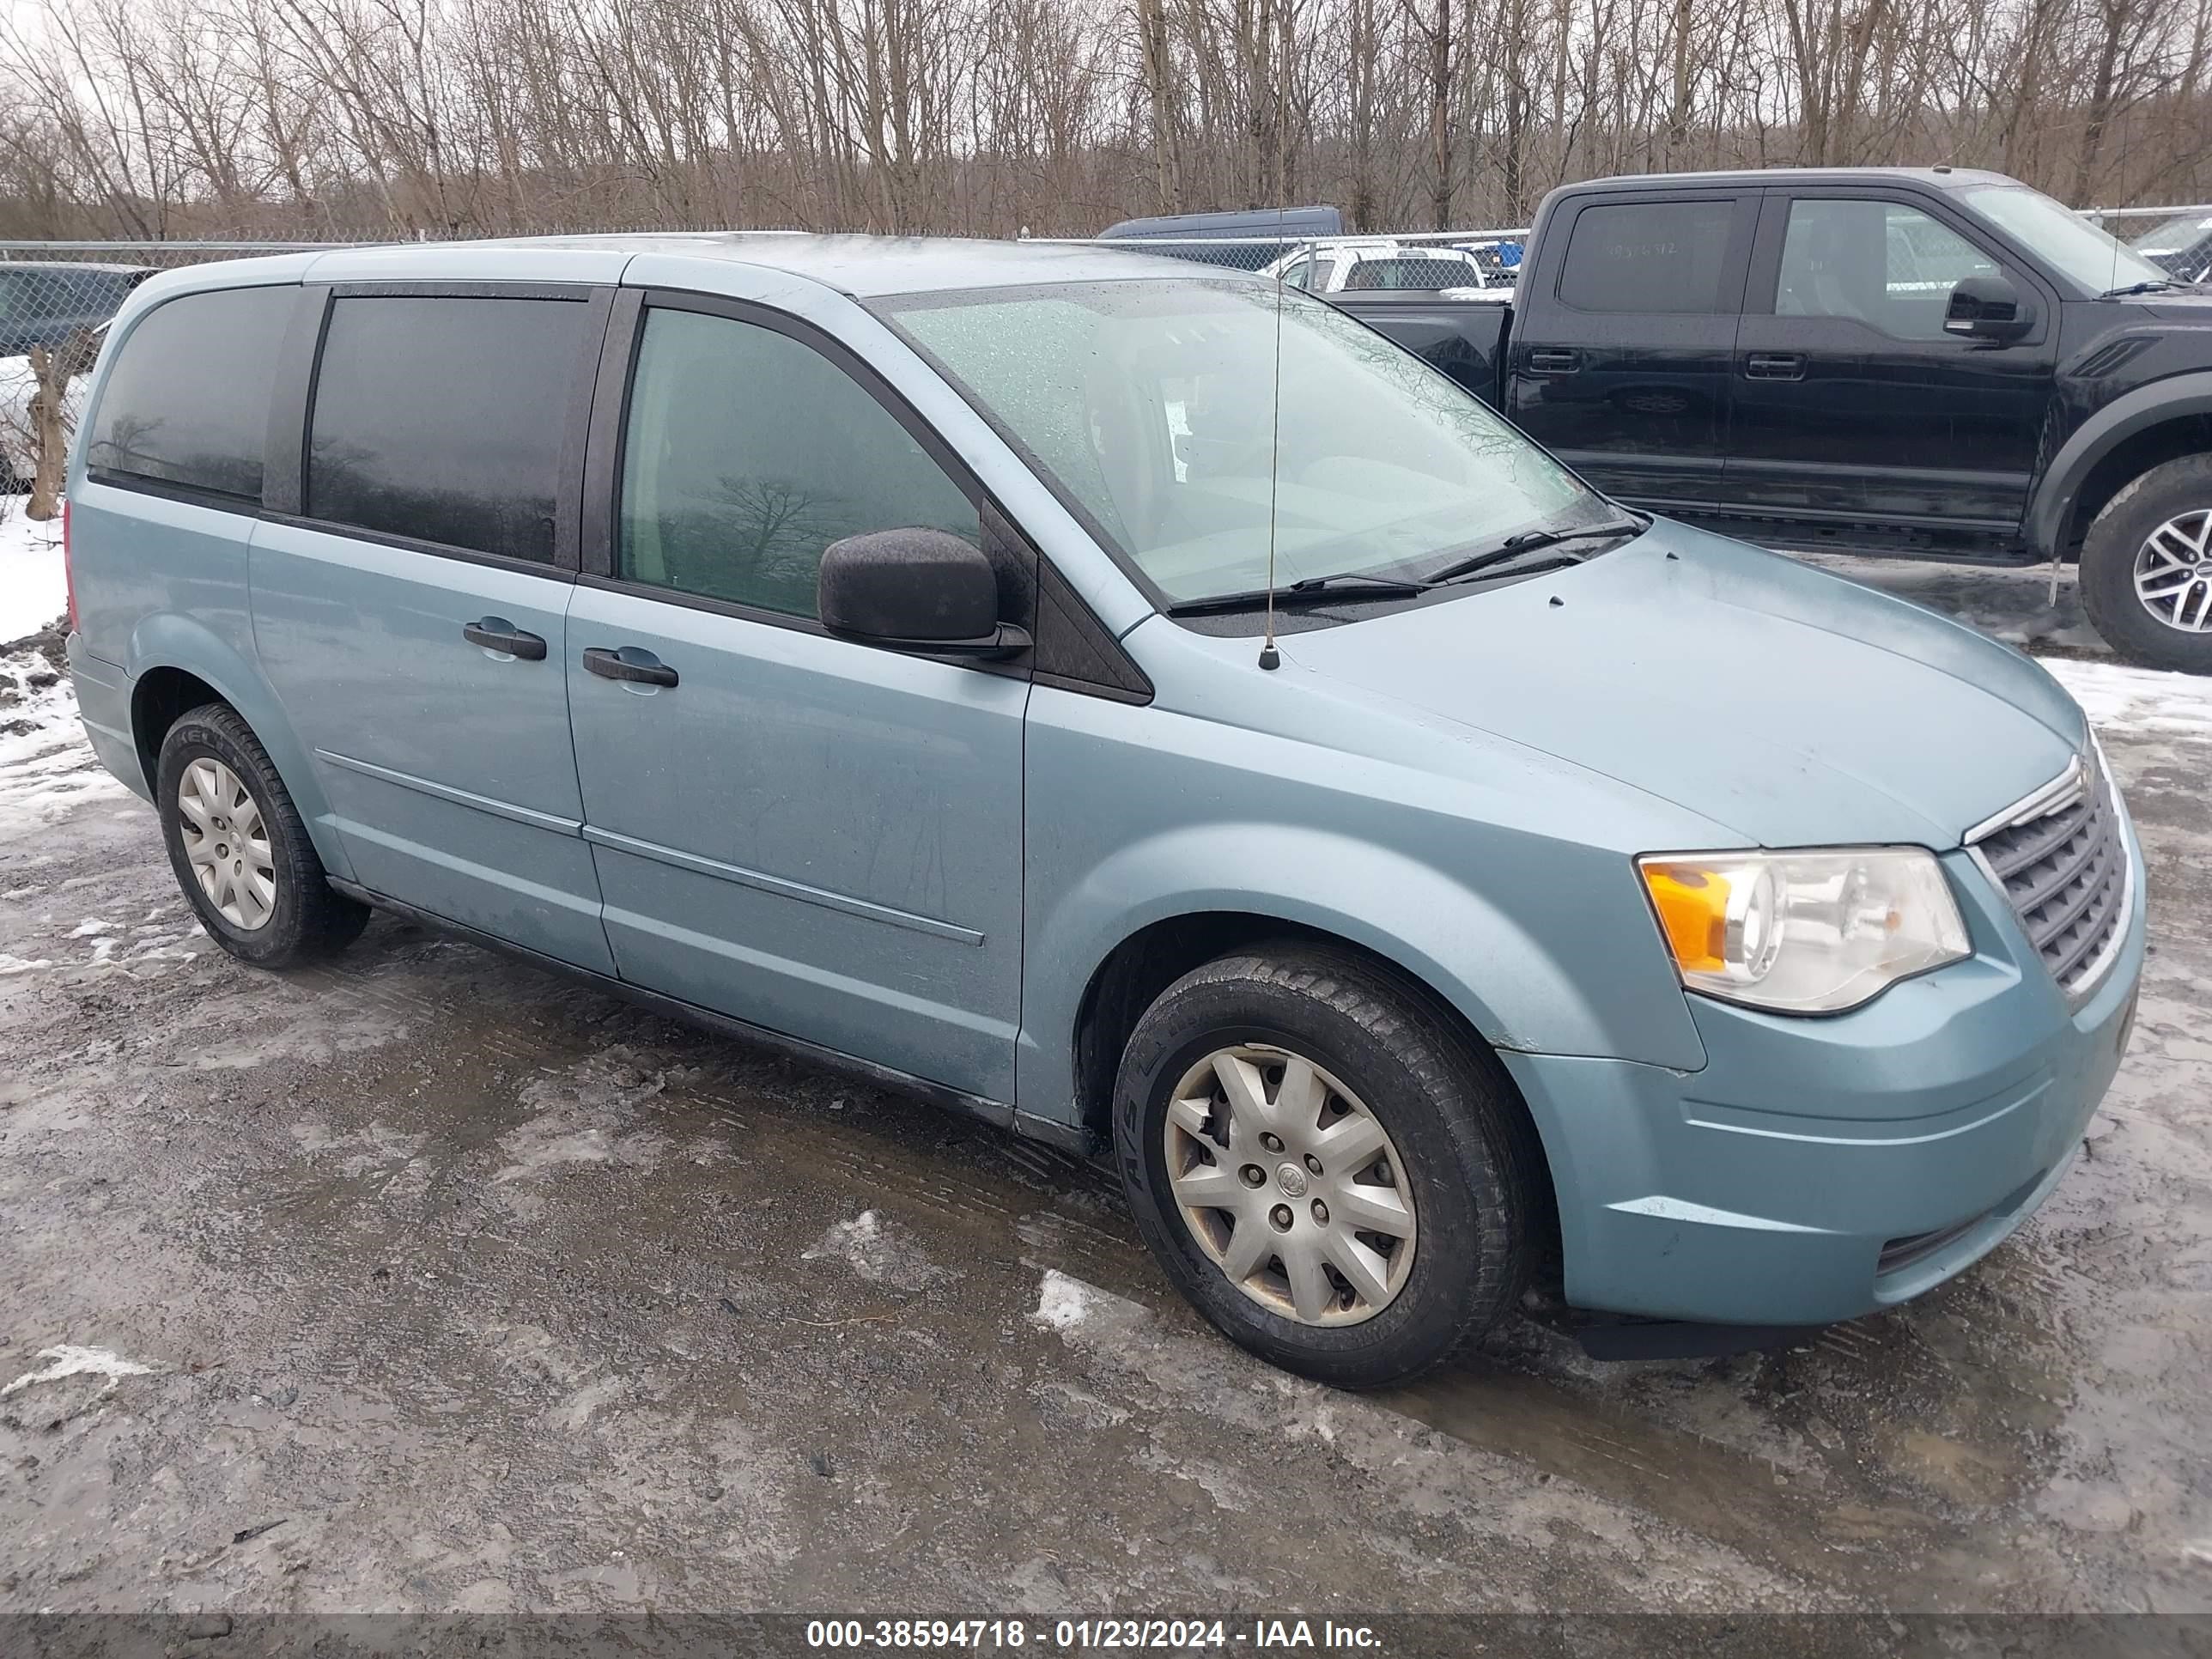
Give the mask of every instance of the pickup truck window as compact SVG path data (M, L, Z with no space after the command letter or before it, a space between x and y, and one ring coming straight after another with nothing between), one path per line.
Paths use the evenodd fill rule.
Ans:
M1776 294L1776 315L1851 319L1900 341L1934 341L1947 338L1942 325L1950 291L1963 276L1995 272L1996 264L1972 245L1926 213L1904 204L1870 199L1800 199L1790 203Z
M1606 517L1610 510L1565 470L1452 380L1331 306L1268 283L1179 277L910 295L878 304L1109 544L1174 602L1244 592L1265 585L1272 513L1279 584L1357 571L1417 577L1519 531Z
M2027 186L1991 185L1960 191L1959 199L1970 211L1997 226L2091 294L2098 295L2144 283L2166 283L2172 275L2057 202Z
M1721 280L1727 260L1735 203L1719 199L1587 206L1574 222L1557 294L1560 302L1585 312L1632 313L1711 313L1734 310L1722 300Z

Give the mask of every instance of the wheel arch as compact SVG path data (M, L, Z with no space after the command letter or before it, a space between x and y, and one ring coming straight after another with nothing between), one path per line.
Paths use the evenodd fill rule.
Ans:
M2032 500L2024 530L2027 543L2042 556L2075 554L2096 515L2128 483L2156 466L2186 455L2212 452L2212 371L2195 371L2160 380L2117 398L2085 421L2053 457Z
M1113 1092L1121 1053L1139 1019L1167 988L1189 971L1224 955L1267 945L1308 945L1343 952L1368 964L1484 1054L1495 1057L1497 1047L1465 1011L1423 976L1361 940L1327 928L1258 910L1211 910L1163 917L1135 929L1099 962L1085 988L1073 1040L1077 1106L1083 1128L1095 1146L1112 1140ZM1493 1080L1523 1133L1533 1162L1539 1260L1548 1265L1559 1261L1556 1184L1540 1125L1510 1069L1498 1060Z
M347 880L353 875L310 756L258 673L236 649L197 619L165 613L143 621L131 635L129 659L131 739L150 796L158 795L158 760L162 740L177 717L207 701L222 702L238 713L259 740L294 801L327 872Z

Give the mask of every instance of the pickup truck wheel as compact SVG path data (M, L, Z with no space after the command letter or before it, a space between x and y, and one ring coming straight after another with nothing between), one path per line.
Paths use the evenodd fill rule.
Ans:
M210 702L182 714L166 732L158 758L156 796L166 845L179 884L208 933L229 954L258 967L282 968L333 952L358 937L369 918L368 908L332 889L289 793L251 728L228 705Z
M1498 1061L1411 988L1353 953L1288 944L1222 957L1178 979L1142 1016L1123 1054L1115 1091L1115 1142L1125 1186L1143 1237L1182 1295L1226 1337L1277 1365L1339 1387L1370 1389L1403 1381L1472 1345L1516 1303L1525 1279L1533 1134Z
M2084 543L2079 580L2085 611L2098 632L2127 659L2153 666L2212 674L2212 455L2195 455L2166 462L2124 486L2094 520Z

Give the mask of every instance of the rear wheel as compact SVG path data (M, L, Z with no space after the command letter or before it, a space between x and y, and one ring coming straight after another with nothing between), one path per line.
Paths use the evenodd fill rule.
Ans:
M2099 633L2126 659L2153 666L2212 674L2212 455L2195 455L2165 463L2135 479L2118 492L2094 520L2084 543L2079 580L2085 610Z
M209 934L231 955L258 966L278 969L336 951L359 936L368 919L368 907L333 890L290 795L250 726L226 704L210 702L180 715L164 737L156 769L156 797L170 859L181 888Z
M1123 1055L1116 1089L1115 1145L1139 1231L1180 1291L1222 1334L1273 1363L1337 1386L1364 1389L1401 1382L1468 1347L1516 1304L1525 1276L1533 1158L1528 1127L1498 1064L1415 988L1352 952L1289 945L1218 958L1170 985L1140 1019Z

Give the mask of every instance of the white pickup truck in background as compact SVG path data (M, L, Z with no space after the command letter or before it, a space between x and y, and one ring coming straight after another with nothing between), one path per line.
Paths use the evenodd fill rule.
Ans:
M1510 295L1515 279L1495 252L1501 245L1494 242L1462 246L1360 240L1305 244L1265 269L1265 274L1316 295L1332 295L1350 291L1419 290L1426 292L1493 289Z

